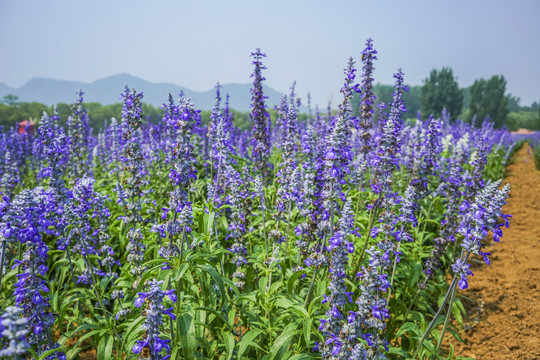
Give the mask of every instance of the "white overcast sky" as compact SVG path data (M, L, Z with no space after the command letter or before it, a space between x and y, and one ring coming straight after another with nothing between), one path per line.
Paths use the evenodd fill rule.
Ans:
M200 91L211 89L217 83L249 83L252 67L249 55L258 46L269 56L265 59L267 84L279 91L287 92L293 81L297 80L297 92L304 100L309 90L313 101L325 107L328 100L338 101L343 76L342 71L348 57L359 58L367 38L372 37L380 59L376 62L375 81L389 84L393 83L392 74L401 66L408 84L419 86L433 68L452 67L460 86L469 86L478 78L503 74L508 81L507 92L521 98L524 106L540 99L540 0L426 0L422 1L348 0L270 0L266 1L246 0L152 0L0 0L0 82L16 88L34 77L40 77L89 82L118 73L128 73L153 82L170 82Z

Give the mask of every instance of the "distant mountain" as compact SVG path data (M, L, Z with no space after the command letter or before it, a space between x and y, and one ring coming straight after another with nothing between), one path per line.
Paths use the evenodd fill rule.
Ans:
M8 94L14 94L14 93L16 90L2 83L0 83L0 94L2 97Z
M118 74L89 83L40 78L33 78L19 88L12 88L0 82L0 98L8 94L19 96L19 101L30 102L35 101L50 105L57 103L73 103L76 99L76 91L81 88L85 93L84 102L98 102L105 105L120 102L119 98L126 84L144 94L143 101L156 106L160 106L167 101L169 91L173 95L174 99L178 100L178 94L182 91L194 104L196 108L204 110L211 110L215 97L215 88L202 92L194 91L181 86L170 83L153 83L128 74ZM252 84L238 84L232 83L222 85L221 93L224 103L226 94L230 94L230 106L234 109L247 112L250 108L251 96L250 89ZM266 102L269 108L279 103L283 94L265 85L264 90L267 97Z

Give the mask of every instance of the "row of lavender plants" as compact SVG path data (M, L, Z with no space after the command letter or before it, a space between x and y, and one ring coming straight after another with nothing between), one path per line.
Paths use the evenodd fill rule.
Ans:
M344 68L343 99L334 113L309 108L306 122L297 119L301 104L293 90L276 107L277 118L269 117L262 86L265 54L258 49L253 54L251 131L241 131L234 126L234 114L218 89L209 125L202 126L200 113L188 99L169 97L163 106L163 122L156 124L145 123L141 108L143 94L125 87L121 120L111 119L96 136L92 135L81 91L64 128L57 114L43 114L35 136L31 130L2 132L0 140L2 200L0 204L0 358L74 359L91 349L98 359L328 359L387 359L435 356L455 357L444 333L449 331L458 339L464 309L458 289L466 289L470 278L469 260L479 256L489 263L484 247L487 236L498 242L510 216L500 212L510 189L497 180L503 174L489 169L504 166L513 146L507 132L495 129L487 119L479 129L459 121L451 124L448 113L408 121L402 95L407 91L401 69L394 74L395 88L391 104L379 103L372 92L374 63L378 53L368 39L359 68L351 57ZM361 96L358 110L351 107L352 96Z

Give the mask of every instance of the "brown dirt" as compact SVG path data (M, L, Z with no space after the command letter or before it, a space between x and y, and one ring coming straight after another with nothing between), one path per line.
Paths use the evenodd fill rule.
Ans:
M469 321L461 335L467 344L452 342L456 348L456 354L474 358L478 360L505 359L540 359L540 171L535 170L534 161L529 147L527 143L514 156L514 163L510 165L504 183L509 182L512 187L508 203L503 209L503 213L512 214L509 229L503 229L504 235L500 243L493 243L488 246L486 252L491 253L491 265L479 264L472 269L474 276L470 280L470 289L461 293L475 300L477 305L468 313Z

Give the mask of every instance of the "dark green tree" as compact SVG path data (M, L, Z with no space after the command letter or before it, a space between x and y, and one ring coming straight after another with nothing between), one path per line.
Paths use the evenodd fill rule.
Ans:
M431 114L438 117L441 113L444 108L450 113L451 120L455 120L461 113L463 105L463 94L459 87L457 80L454 76L451 68L447 67L443 67L440 71L433 69L430 74L429 78L426 78L422 87L421 95L422 113L425 119Z
M515 97L510 94L508 96L508 100L507 107L510 113L511 112L518 112L521 110L522 110L520 105L519 104L521 100L519 97Z
M9 95L5 95L2 100L3 103L9 106L16 106L18 102L18 96L11 94L7 94Z
M504 76L492 76L489 80L481 79L476 80L470 89L470 97L467 120L471 122L476 115L476 119L474 125L479 127L485 117L489 116L495 127L499 128L505 125L507 120L509 96L505 94L506 90L506 81Z

